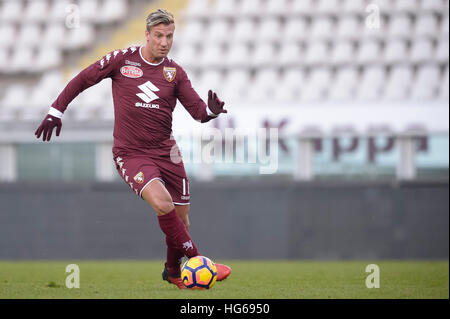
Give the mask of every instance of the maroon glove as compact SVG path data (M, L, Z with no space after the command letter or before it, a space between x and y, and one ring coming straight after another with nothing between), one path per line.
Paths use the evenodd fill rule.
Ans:
M227 110L223 109L223 107L225 103L218 98L216 93L213 93L212 90L209 90L208 95L208 107L210 111L216 115L218 115L221 113L227 113Z
M54 128L56 127L56 136L59 136L62 127L62 123L61 119L56 117L49 114L48 113L40 125L35 132L36 138L37 136L38 140L43 132L43 141L50 141L52 134Z

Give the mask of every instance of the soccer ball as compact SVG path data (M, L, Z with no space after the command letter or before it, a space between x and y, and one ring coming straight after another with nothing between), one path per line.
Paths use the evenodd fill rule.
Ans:
M209 289L215 284L217 276L217 270L215 265L209 258L202 256L197 256L191 258L185 262L181 270L181 278L184 284L187 288L194 289Z

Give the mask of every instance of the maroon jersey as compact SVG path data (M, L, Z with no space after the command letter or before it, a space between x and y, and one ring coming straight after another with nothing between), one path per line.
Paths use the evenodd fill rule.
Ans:
M186 73L177 63L167 57L157 64L150 63L143 58L140 47L130 47L126 49L111 52L79 73L76 77L71 80L52 105L52 107L64 112L68 105L79 93L106 78L112 78L112 89L115 119L114 126L114 142L113 153L117 155L141 152L151 155L169 155L171 148L176 144L172 136L172 113L178 99L196 121L206 122L215 117L208 116L205 103L194 90Z

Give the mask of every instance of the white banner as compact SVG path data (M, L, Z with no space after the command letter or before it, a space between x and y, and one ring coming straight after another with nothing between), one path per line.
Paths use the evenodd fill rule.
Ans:
M220 115L218 119L203 124L190 120L190 115L186 112L181 104L177 105L173 115L173 131L175 135L189 134L204 127L216 127L221 129L230 128L243 128L251 130L266 127L280 128L280 135L304 134L308 132L315 132L321 135L333 135L341 133L354 133L360 135L385 133L400 134L413 132L438 134L442 133L449 134L449 103L444 101L432 102L401 104L389 103L359 104L355 103L345 104L321 104L304 106L294 105L247 105L243 104L225 105L229 113Z

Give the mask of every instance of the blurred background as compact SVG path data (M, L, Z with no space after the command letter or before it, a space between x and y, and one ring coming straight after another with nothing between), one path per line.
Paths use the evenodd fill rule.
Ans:
M174 45L169 56L185 68L197 92L205 99L208 89L214 89L226 103L228 114L201 126L179 104L174 113L173 133L182 151L191 189L191 233L203 254L216 258L333 259L403 259L448 258L449 201L448 196L449 156L449 0L443 0L147 0L0 0L0 259L115 258L163 258L165 249L163 238L151 208L126 187L113 167L112 152L113 107L110 78L78 95L64 114L62 135L46 144L35 139L34 132L54 100L72 77L110 51L144 43L145 17L158 8L165 8L175 15L176 26ZM279 138L270 150L277 160L274 174L260 174L260 161L225 161L221 156L212 162L193 160L203 144L196 139L194 131L205 127L241 129L278 128ZM257 152L256 141L231 139L233 153L244 152L246 160Z

